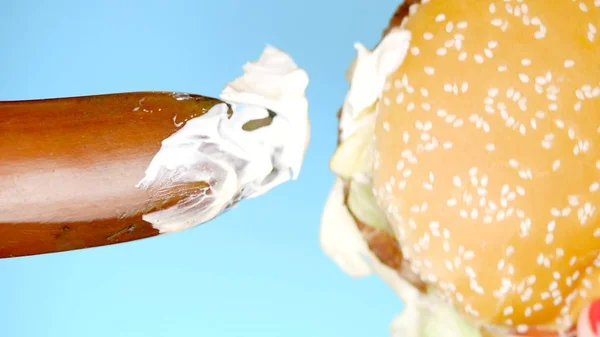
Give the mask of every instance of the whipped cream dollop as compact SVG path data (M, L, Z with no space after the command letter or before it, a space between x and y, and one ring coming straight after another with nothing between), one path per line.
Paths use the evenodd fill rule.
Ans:
M219 98L225 103L216 104L204 115L190 120L180 129L162 142L161 148L154 157L137 187L148 189L152 187L175 183L204 182L210 186L172 207L143 215L143 219L163 233L180 231L209 221L242 199L256 197L287 181L298 178L310 138L308 104L305 94L309 81L307 73L296 65L285 52L268 45L257 61L247 63L243 68L245 74L226 85ZM267 120L269 121L251 129L244 128L249 122Z

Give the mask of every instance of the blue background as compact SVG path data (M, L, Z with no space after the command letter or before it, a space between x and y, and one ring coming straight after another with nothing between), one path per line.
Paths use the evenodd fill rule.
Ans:
M247 200L236 209L207 224L185 232L116 246L0 261L0 337L174 336L279 337L387 336L390 319L402 309L398 299L379 278L352 279L336 267L320 250L318 239L321 210L334 178L326 166L335 146L336 113L347 90L345 71L354 55L353 43L358 40L373 48L399 1L391 0L311 0L299 1L265 0L168 1L67 1L1 0L0 5L0 99L25 99L148 90L186 91L216 97L225 83L240 75L242 64L258 57L267 42L288 52L310 75L309 97L313 136L300 179L282 186L259 199Z

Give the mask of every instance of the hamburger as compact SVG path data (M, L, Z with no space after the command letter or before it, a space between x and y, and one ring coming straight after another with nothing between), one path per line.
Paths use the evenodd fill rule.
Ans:
M600 223L597 208L600 204L600 40L600 1L543 0L407 0L397 8L374 51L356 43L357 56L346 73L350 86L339 115L338 146L329 165L337 177L323 212L321 239L323 250L346 272L356 277L375 273L382 277L405 303L405 309L392 323L391 336L574 336L578 315L594 299L600 297Z

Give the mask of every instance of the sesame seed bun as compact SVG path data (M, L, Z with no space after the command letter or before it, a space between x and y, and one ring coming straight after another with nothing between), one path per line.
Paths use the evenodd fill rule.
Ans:
M464 315L477 324L522 334L535 330L569 331L581 309L595 297L600 297L600 220L597 209L600 205L600 68L600 1L554 0L445 1L433 0L401 7L406 14L392 18L391 27L399 25L412 33L410 52L398 70L389 77L378 107L374 180L374 190L392 225L404 257L422 279L442 292Z

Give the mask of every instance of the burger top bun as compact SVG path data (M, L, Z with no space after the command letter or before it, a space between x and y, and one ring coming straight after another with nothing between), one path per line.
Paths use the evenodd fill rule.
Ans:
M399 28L411 32L410 51L403 63L388 79L378 107L379 113L375 131L376 145L374 180L374 192L392 224L403 253L416 273L456 306L459 311L478 325L525 334L533 329L567 330L572 327L580 310L594 297L600 297L600 134L600 31L600 0L432 0L413 5Z

